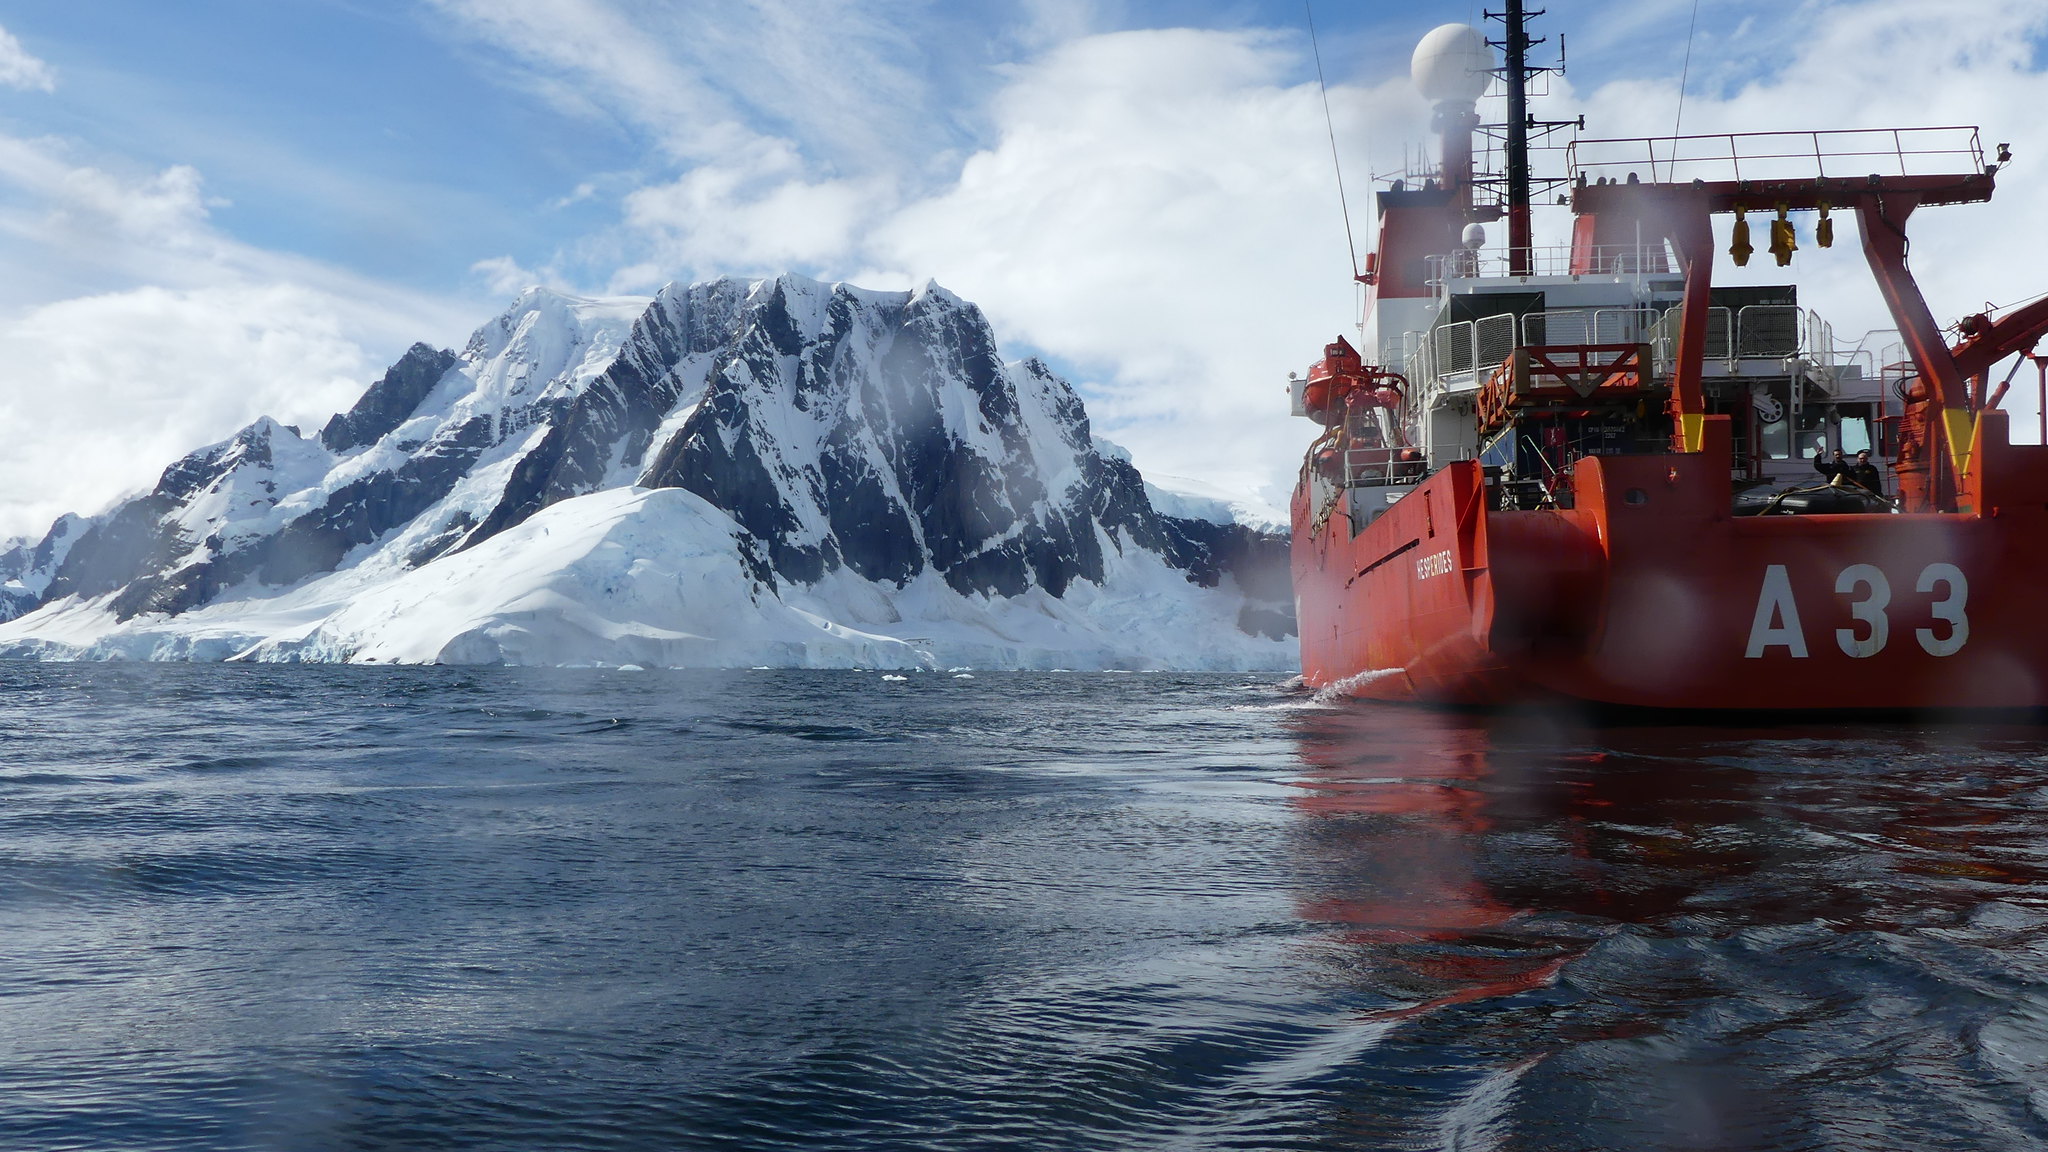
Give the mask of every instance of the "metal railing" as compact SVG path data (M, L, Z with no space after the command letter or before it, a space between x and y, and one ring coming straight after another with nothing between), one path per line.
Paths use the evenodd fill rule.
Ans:
M1577 140L1566 149L1567 171L1576 179L1635 179L1653 183L1680 183L1695 179L1765 180L1930 175L1984 172L1984 152L1976 126L1944 126L1940 127L1716 134L1654 138Z
M1534 247L1530 251L1530 274L1536 276L1631 276L1649 274L1675 274L1678 265L1663 239L1647 240L1639 244L1607 245L1580 248L1570 245ZM1460 250L1449 254L1426 257L1427 281L1441 296L1448 294L1450 280L1463 277L1504 277L1512 274L1506 250Z
M1412 362L1420 371L1408 375L1427 391L1480 383L1475 376L1488 372L1508 358L1516 347L1579 344L1624 344L1649 342L1659 325L1660 314L1655 308L1605 308L1536 310L1519 316L1504 314L1443 325L1431 330Z
M1410 331L1402 334L1386 346L1384 369L1396 373L1412 381L1421 381L1420 371L1428 358L1422 354L1428 337L1426 333Z
M1875 400L1879 417L1896 410L1903 401L1902 390L1919 371L1895 329L1870 331L1856 346L1838 350L1834 359L1837 364L1855 369L1855 375L1862 385L1857 394L1858 398L1865 396Z
M1424 478L1427 472L1427 463L1423 458L1402 459L1402 449L1383 447L1352 447L1343 452L1344 471L1342 483L1344 487L1371 487L1414 483Z
M1823 366L1833 363L1832 329L1815 315L1794 305L1752 305L1737 309L1714 307L1709 309L1703 360L1731 361L1743 358L1779 358L1804 355ZM1668 365L1675 356L1683 310L1673 307L1649 331L1649 341L1660 366Z
M1486 375L1520 347L1650 344L1653 376L1667 377L1676 358L1681 309L1607 308L1537 310L1518 316L1506 314L1439 326L1425 333L1407 333L1402 341L1407 376L1413 383L1408 403L1421 411L1435 406L1446 392L1476 392ZM1802 357L1810 369L1830 370L1843 358L1834 348L1832 327L1815 313L1793 305L1752 305L1740 308L1714 307L1708 313L1703 361L1732 364L1743 359L1781 360ZM1864 353L1874 371L1881 358Z
M1833 366L1837 361L1832 325L1823 320L1817 312L1807 311L1804 318L1805 329L1802 338L1802 348L1823 357L1820 362L1825 366Z
M1662 315L1657 309L1644 307L1632 308L1607 307L1586 309L1557 309L1528 313L1521 317L1521 344L1526 346L1642 343Z
M1439 326L1430 332L1424 358L1424 376L1433 381L1440 381L1447 377L1470 372L1475 362L1473 343L1473 326L1470 321Z

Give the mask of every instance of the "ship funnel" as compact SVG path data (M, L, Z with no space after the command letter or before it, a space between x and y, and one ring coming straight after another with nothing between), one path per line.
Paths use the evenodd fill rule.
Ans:
M1411 59L1411 78L1422 95L1434 106L1451 105L1469 109L1484 95L1497 65L1484 34L1478 29L1464 24L1444 24L1427 33L1418 44Z

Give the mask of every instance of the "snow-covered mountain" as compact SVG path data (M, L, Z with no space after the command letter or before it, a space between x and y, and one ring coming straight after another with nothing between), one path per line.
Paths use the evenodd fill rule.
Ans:
M705 665L1286 668L1295 661L1284 539L1210 495L1149 489L1123 452L1093 439L1080 398L1039 361L1003 362L980 311L932 284L914 293L875 292L788 276L766 281L717 280L642 298L582 299L534 288L456 353L417 345L315 437L265 419L168 467L155 489L92 517L64 516L41 541L13 541L0 556L0 654L12 656Z

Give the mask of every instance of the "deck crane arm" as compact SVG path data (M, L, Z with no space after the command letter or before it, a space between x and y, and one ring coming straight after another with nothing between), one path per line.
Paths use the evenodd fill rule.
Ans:
M1983 314L1966 317L1960 326L1965 338L1952 348L1952 355L1961 374L1966 378L1978 376L2009 355L2030 350L2043 335L2048 333L2048 295L1995 320Z

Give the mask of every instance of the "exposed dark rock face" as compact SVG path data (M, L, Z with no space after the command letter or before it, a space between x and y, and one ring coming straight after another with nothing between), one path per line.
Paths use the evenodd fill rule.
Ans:
M333 452L342 453L377 443L407 420L459 359L452 350L437 350L424 343L416 343L362 396L349 412L335 415L320 432L320 441Z
M653 434L684 393L700 383L677 374L676 368L689 354L708 352L709 348L691 344L691 337L715 326L744 295L744 284L720 280L683 294L664 292L634 324L630 336L611 366L580 394L550 414L549 430L539 445L520 459L497 505L461 543L470 546L523 521L550 503L601 489L620 462L643 459Z
M479 415L445 430L394 469L376 472L336 488L319 509L290 521L281 531L249 550L251 564L265 583L282 585L337 568L352 549L376 541L395 528L405 525L441 501L469 471L484 450L496 442L493 419Z
M165 517L176 505L155 492L124 503L107 515L91 522L47 584L46 600L72 595L88 597L110 592L175 558L180 538L174 529L164 524Z
M813 585L831 572L902 587L929 570L961 594L1014 597L1036 587L1063 596L1077 580L1103 583L1110 559L1132 547L1159 555L1200 587L1237 586L1245 632L1276 636L1292 632L1285 540L1247 528L1160 516L1129 461L1099 453L1075 391L1038 360L1004 364L981 312L934 286L917 293L876 293L789 277L752 284L730 279L663 291L627 327L616 305L535 293L481 331L462 355L416 344L314 441L265 419L163 472L154 490L90 519L67 517L36 545L0 551L0 620L67 596L111 596L121 617L190 611L236 589L287 586L377 555L398 569L474 546L564 499L629 483L686 488L731 515L747 531L743 559L762 585ZM615 309L597 321L577 309Z
M277 502L277 485L265 478L275 471L274 441L281 436L299 444L296 433L265 418L225 442L196 452L166 469L151 493L120 504L106 515L90 520L56 566L42 598L45 602L69 596L92 597L119 590L112 606L119 619L154 610L173 614L202 604L222 586L216 562L225 542L204 523L180 514L205 495L222 493L233 478L249 479L247 489L255 501Z
M91 523L76 514L66 514L58 519L39 542L18 541L0 551L0 623L33 610L42 602L44 589L71 546Z
M739 311L700 405L650 462L643 484L686 487L727 511L766 546L775 577L806 584L841 566L869 579L901 586L929 567L957 591L1014 597L1034 585L1061 596L1075 579L1103 580L1102 532L1140 547L1161 551L1168 539L1134 469L1095 453L1084 408L1072 389L1035 360L1006 368L980 311L938 290L894 298L837 288L826 300L793 300L786 281L749 298ZM797 425L817 438L792 444L789 411L813 417ZM809 327L797 322L798 312L819 316Z

